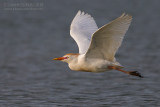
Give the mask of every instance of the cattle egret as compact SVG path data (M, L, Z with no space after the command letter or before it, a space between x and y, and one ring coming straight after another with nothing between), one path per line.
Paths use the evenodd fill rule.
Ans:
M130 24L132 20L132 16L129 15L124 13L119 17L107 24L98 29L98 28L93 18L89 14L79 11L78 11L71 24L70 29L70 33L71 37L75 40L79 48L79 53L70 53L63 56L64 57L55 58L52 60L59 60L68 63L69 68L72 70L78 71L95 72L102 72L111 70L115 70L123 72L127 74L135 76L142 77L137 71L128 71L122 70L123 67L121 66L119 62L116 61L115 55L122 42L124 36L129 27Z

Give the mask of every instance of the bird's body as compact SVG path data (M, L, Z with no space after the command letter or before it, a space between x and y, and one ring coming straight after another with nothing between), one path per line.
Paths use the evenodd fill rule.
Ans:
M95 58L87 59L85 55L86 54L79 55L75 54L73 60L69 63L68 64L70 69L75 71L79 71L94 72L102 72L110 70L111 69L108 69L109 64L111 66L115 65L113 66L120 66L120 65L119 63L115 61L116 62L111 62L106 60L100 59L93 59Z
M98 28L94 20L89 14L85 14L84 12L78 11L77 15L76 15L71 24L71 28L70 33L72 37L76 42L79 48L79 53L74 54L74 53L67 54L62 57L56 58L53 59L56 60L60 60L68 63L70 69L76 71L96 72L102 72L110 70L117 70L128 74L137 76L142 77L137 71L132 71L128 72L121 69L122 67L118 61L117 63L115 56L116 52L120 46L124 36L130 25L132 18L130 15L123 14L119 17L108 24L105 25L98 29Z

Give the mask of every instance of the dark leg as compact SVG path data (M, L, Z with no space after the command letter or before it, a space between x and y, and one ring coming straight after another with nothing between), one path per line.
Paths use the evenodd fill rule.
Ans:
M114 66L108 66L109 69L112 69L117 70L130 75L137 76L143 78L139 72L137 71L127 71L123 70L118 67Z

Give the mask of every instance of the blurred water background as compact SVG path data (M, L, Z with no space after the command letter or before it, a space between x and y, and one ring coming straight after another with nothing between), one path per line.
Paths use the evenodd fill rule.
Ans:
M160 107L160 48L160 5L160 0L91 0L23 0L0 0L0 107L56 107L60 106L65 107L130 107ZM79 9L92 15L96 21L98 26L100 27L119 16L124 12L125 12L133 16L133 21L116 56L118 61L127 69L134 70L138 70L144 77L143 79L136 77L129 76L120 72L115 71L100 73L91 73L71 71L68 67L66 63L51 60L53 58L62 56L67 53L78 53L78 48L74 40L70 37L69 30L71 21Z

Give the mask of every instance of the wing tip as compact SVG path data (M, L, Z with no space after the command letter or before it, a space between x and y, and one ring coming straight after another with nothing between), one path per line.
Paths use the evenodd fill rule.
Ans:
M79 10L78 11L76 17L77 15L80 16L87 16L92 18L91 15L83 11Z
M122 14L119 18L123 18L132 19L132 16L130 14L126 14L125 12L123 13Z
M84 11L78 10L77 15L84 15L85 14Z
M78 10L77 14L80 15L81 14L81 10Z

